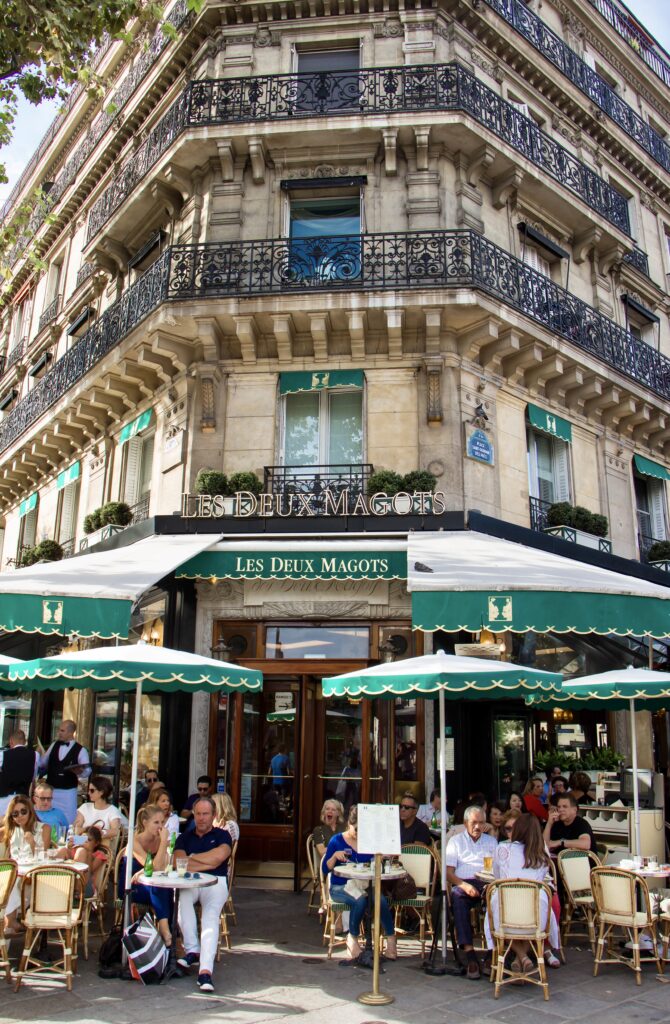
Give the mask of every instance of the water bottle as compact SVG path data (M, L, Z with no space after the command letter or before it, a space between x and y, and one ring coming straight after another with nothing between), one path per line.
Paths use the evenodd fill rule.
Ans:
M44 844L41 826L41 824L34 837L35 851L35 858L39 861L44 859Z
M433 829L437 829L438 825L438 823L437 816L435 811L433 811L430 828L431 827Z
M150 852L147 852L144 870L144 874L147 878L151 878L153 875L153 858Z

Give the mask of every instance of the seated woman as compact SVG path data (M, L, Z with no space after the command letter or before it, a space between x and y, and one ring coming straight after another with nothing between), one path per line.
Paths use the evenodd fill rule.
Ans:
M86 864L88 871L84 894L87 897L91 897L98 891L97 880L103 867L108 862L109 852L103 843L102 830L96 826L91 826L85 830L86 841L82 844L76 846L72 843L57 851L56 855L57 859L68 860Z
M143 806L148 807L157 808L163 815L164 824L170 835L179 833L179 819L173 808L169 791L164 787L152 787L147 800Z
M18 861L32 860L40 846L45 850L49 849L51 844L51 831L49 825L38 820L32 803L27 796L17 795L10 800L2 825L0 841L4 847L6 857ZM5 934L9 936L18 933L17 914L20 903L20 879L17 879L6 906L5 915Z
M351 959L355 959L362 953L359 941L360 926L368 904L368 898L366 894L355 896L346 891L347 879L335 873L333 868L344 863L370 863L373 855L357 853L357 805L353 805L349 812L347 829L342 833L335 834L329 842L322 864L323 873L330 875L330 890L334 900L348 905L350 909L347 945ZM381 926L387 937L387 956L391 959L397 959L397 943L395 935L393 918L385 897L382 894L380 905Z
M312 836L314 843L314 847L318 854L320 860L324 855L329 842L336 834L341 833L344 827L344 809L342 803L335 799L327 799L323 804L320 816L320 823L313 829Z
M527 813L519 816L514 825L511 842L498 845L494 859L493 872L496 879L525 879L552 884L553 878L550 868L550 859L545 847L540 823L534 815ZM552 899L552 911L550 915L549 941L545 945L545 959L550 967L560 967L559 962L551 949L560 947L558 921ZM515 954L517 967L526 971L533 969L528 955L529 943L525 940L520 939L513 942L512 947ZM546 920L547 898L544 891L541 895L541 921ZM493 947L490 924L487 914L485 933L489 948ZM497 924L497 901L495 893L490 904L495 924Z
M542 803L543 787L543 783L541 779L537 777L530 777L523 791L523 801L526 812L533 814L545 824L548 817L547 807Z
M511 791L507 799L505 807L506 811L512 810L517 812L520 814L525 812L525 808L523 798L519 791Z
M569 790L574 798L577 800L578 804L591 804L593 801L588 792L593 784L589 775L584 772L577 771L570 774L569 781Z
M237 818L237 813L234 805L229 795L225 793L215 793L212 798L215 805L216 811L213 823L215 827L227 830L235 843L239 840L240 830Z
M146 804L139 812L137 818L137 830L134 837L132 868L132 901L138 903L151 906L156 916L158 929L168 947L173 943L170 928L173 900L171 890L145 886L136 880L143 873L147 855L151 854L155 870L165 870L168 859L168 845L170 834L165 826L163 812L157 808ZM121 859L118 881L118 897L123 900L125 886L126 856Z
M497 801L490 804L488 811L488 822L491 827L488 834L492 835L498 840L506 838L501 835L501 827L503 815L505 811L505 804L501 801Z
M109 802L113 787L109 779L104 776L99 775L90 777L88 784L88 791L89 801L81 805L78 809L74 824L75 833L82 836L90 826L94 825L100 829L105 840L115 839L118 834L122 820L121 810Z
M521 816L521 811L509 809L505 811L501 819L498 842L511 842L514 826L516 822Z

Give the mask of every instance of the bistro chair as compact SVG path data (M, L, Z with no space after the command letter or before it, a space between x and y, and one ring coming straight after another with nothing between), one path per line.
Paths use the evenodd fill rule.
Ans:
M400 862L416 885L416 896L408 898L390 899L389 906L395 913L395 928L399 931L399 922L403 911L415 913L419 922L419 940L421 944L421 956L425 955L426 938L432 938L433 932L432 918L430 913L438 879L440 874L440 860L435 850L422 844L411 844L401 847Z
M504 879L490 883L486 889L486 900L488 920L494 945L492 959L491 980L495 985L494 996L498 998L502 986L521 981L537 985L542 988L545 1001L549 999L549 989L544 955L544 945L549 936L552 892L549 885L531 880ZM534 965L529 958L523 958L531 964L530 969L518 971L506 966L506 959L512 948L513 942L520 939L528 942L537 961ZM542 893L546 895L546 907L542 906Z
M591 881L591 871L593 867L599 867L601 862L594 852L583 850L562 850L558 855L557 863L565 895L562 928L562 942L565 947L572 933L573 920L577 914L585 923L587 931L573 933L579 935L588 935L592 952L595 957L596 950L595 920L596 908Z
M82 927L84 951L84 959L88 961L89 955L88 941L91 913L96 915L101 936L105 935L104 916L109 879L112 872L111 868L112 864L111 856L108 856L100 871L96 882L97 888L91 896L85 896L82 911Z
M321 889L321 896L322 904L325 909L325 914L323 936L323 945L328 944L328 958L332 958L332 952L335 945L346 944L346 935L336 936L335 926L338 916L349 912L350 908L348 904L333 899L330 891L329 876L323 873L324 856L319 863L319 878Z
M4 934L4 922L7 904L17 879L18 868L16 862L12 860L0 860L0 969L4 969L7 981L11 983L11 968L9 960L8 944Z
M319 863L320 861L312 833L307 837L306 844L306 854L307 862L310 874L310 880L308 884L308 898L307 913L310 914L312 909L319 911L321 910L321 887L319 879Z
M601 963L623 963L634 971L637 985L641 985L640 933L646 928L651 934L653 945L652 958L655 962L658 973L662 974L662 966L657 949L656 920L652 912L649 892L646 881L632 872L617 868L598 866L591 871L591 879L596 909L596 918L598 933L593 974L597 976ZM621 928L633 944L632 959L622 956L612 945L612 933L615 928Z
M544 880L549 884L552 890L552 894L559 893L558 884L557 869L555 860L550 857L548 870ZM561 923L559 917L558 926L559 924L558 934L559 940L558 955L561 963L566 964L566 959L563 941L561 933ZM553 914L553 906L552 911Z
M34 867L22 878L21 891L21 914L26 930L23 950L16 975L14 991L18 991L26 975L54 974L65 978L67 990L72 990L72 979L76 969L77 947L77 930L81 921L83 902L83 883L80 875L74 868L45 866ZM57 932L63 955L61 959L47 963L40 961L33 951L38 948L43 932Z
M231 918L232 923L237 924L232 897L232 891L235 869L235 863L238 841L233 842L232 851L228 866L228 896L220 915L220 923L216 957L217 962L219 962L224 948L229 951L232 949L232 941L228 922L228 918Z

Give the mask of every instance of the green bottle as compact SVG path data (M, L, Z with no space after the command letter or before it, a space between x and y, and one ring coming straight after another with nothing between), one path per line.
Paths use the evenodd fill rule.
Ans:
M144 875L149 878L153 876L153 858L150 852L147 852L144 870Z
M56 825L52 825L51 830L51 841L53 846L56 847L58 844L58 831Z
M431 828L433 829L437 829L438 825L438 823L437 816L435 811L433 811L433 814L431 820Z

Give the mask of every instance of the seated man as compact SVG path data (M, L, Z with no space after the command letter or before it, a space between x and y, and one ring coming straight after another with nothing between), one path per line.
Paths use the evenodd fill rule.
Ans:
M189 795L186 802L185 806L181 811L182 818L191 819L193 816L193 807L196 801L204 797L211 797L213 791L212 780L208 775L201 775L197 781L197 792Z
M52 827L61 827L67 829L68 825L68 821L66 816L62 810L53 807L53 789L47 782L39 780L34 787L33 796L33 802L38 820Z
M433 789L430 794L429 802L420 806L416 816L427 825L431 827L431 823L435 818L436 827L439 827L441 816L441 802L439 790Z
M149 797L153 786L159 783L159 779L157 771L152 769L146 769L144 777L144 783L137 793L136 802L136 812L149 801Z
M548 820L544 830L544 840L550 852L555 856L564 849L597 851L595 838L589 823L577 813L578 804L571 792L558 795L556 806L550 806Z
M180 893L179 912L179 921L183 936L185 955L178 960L181 967L190 967L199 961L198 986L202 991L213 992L212 972L218 942L220 914L228 896L227 873L227 863L232 851L232 839L228 831L214 827L215 805L210 797L197 797L193 805L194 828L182 834L177 840L175 848L175 863L186 866L189 871L206 873L217 876L217 885L205 888L185 889ZM195 905L196 901L201 903L201 939L199 943Z
M465 830L451 838L447 845L445 860L447 868L447 879L452 888L451 896L455 927L459 943L466 953L467 961L467 977L472 980L479 979L481 971L474 949L470 914L471 908L480 902L485 883L475 876L484 869L484 856L494 857L497 846L496 839L485 833L486 817L484 810L479 805L471 805L464 812Z
M418 803L411 792L406 792L402 797L399 804L400 824L400 836L401 846L418 843L429 846L433 842L427 825L417 817Z

